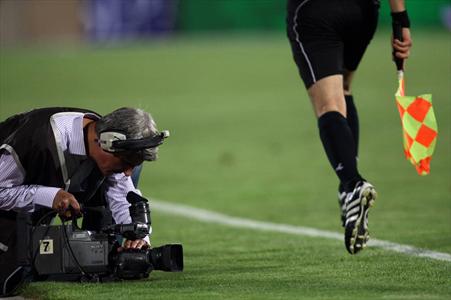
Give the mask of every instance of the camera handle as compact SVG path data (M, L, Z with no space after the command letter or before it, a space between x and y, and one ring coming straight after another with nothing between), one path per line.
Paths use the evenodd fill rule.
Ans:
M73 230L81 230L81 228L78 224L78 219L82 217L85 213L89 211L96 212L103 212L104 208L100 206L94 207L85 206L82 204L80 204L80 213L77 215L74 210L71 206L69 206L68 211L69 213L60 217L63 222L70 221L72 221L72 226Z
M81 230L81 229L78 224L77 219L78 221L78 217L73 213L72 214L72 229L73 231L80 230Z
M75 212L75 211L72 206L68 206L70 207L62 214L59 214L59 216L63 224L68 221L71 221L73 231L75 230L79 230L82 229L78 226L77 219L81 217L82 216L82 212L80 210L80 214L78 216ZM80 205L81 207L83 206L81 205Z

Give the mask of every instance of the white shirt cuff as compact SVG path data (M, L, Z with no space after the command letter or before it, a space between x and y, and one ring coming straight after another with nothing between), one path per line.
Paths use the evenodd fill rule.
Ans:
M34 205L39 205L47 207L52 208L53 202L54 199L56 194L60 189L61 188L39 186L41 187L38 187L34 196L34 202L33 200Z
M148 234L147 236L142 239L145 240L150 247L151 243L150 245L150 239Z

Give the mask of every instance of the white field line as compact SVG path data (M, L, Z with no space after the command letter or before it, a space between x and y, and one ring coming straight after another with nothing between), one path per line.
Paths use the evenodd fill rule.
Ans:
M167 214L176 215L204 222L220 224L233 227L245 228L264 231L277 232L304 236L325 238L343 241L343 234L313 228L266 222L229 216L215 212L179 204L170 203L165 201L158 200L152 202L152 208ZM451 262L451 254L432 251L426 249L422 249L411 246L375 239L371 239L368 244L370 246L418 257L424 257L436 260Z

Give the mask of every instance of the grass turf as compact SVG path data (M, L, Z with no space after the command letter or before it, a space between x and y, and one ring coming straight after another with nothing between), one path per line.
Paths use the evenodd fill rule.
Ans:
M340 231L336 193L337 182L322 151L312 110L292 60L288 44L282 34L258 37L238 36L182 38L146 44L111 47L0 50L0 121L17 112L45 106L72 106L89 108L104 114L120 106L136 106L151 111L161 129L169 129L173 135L161 149L159 162L145 165L140 184L145 195L252 219ZM33 283L24 290L25 297L48 299L78 299L91 297L139 299L143 298L168 299L326 299L447 299L451 295L450 280L451 264L393 253L380 249L367 249L356 257L349 256L341 243L336 241L228 228L217 225L209 225L153 211L155 245L181 240L185 247L186 271L180 274L152 273L149 281L96 284ZM371 235L376 238L451 253L451 183L449 101L450 55L446 32L420 32L414 35L415 45L407 66L406 85L408 96L431 92L439 125L439 137L430 176L420 177L402 156L400 126L393 95L397 87L394 66L391 62L387 33L379 32L368 50L355 79L354 94L361 118L360 170L376 187L380 196L370 218Z

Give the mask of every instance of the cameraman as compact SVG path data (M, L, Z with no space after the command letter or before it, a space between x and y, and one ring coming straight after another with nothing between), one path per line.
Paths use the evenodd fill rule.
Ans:
M102 117L96 113L88 110L75 108L43 108L15 115L0 123L0 295L6 294L15 280L20 280L22 271L16 262L16 215L18 211L32 212L33 226L42 223L49 224L57 212L61 215L80 214L80 203L85 207L95 207L104 206L106 210L85 210L82 227L88 230L99 230L104 226L112 223L112 218L118 224L132 223L126 198L128 192L133 191L138 193L130 177L134 168L138 169L143 162L156 160L158 147L166 136L158 132L155 123L150 114L139 109L129 108L121 108ZM124 241L123 248L140 248L149 246L148 237L144 240ZM116 147L118 140L129 142L128 146Z

